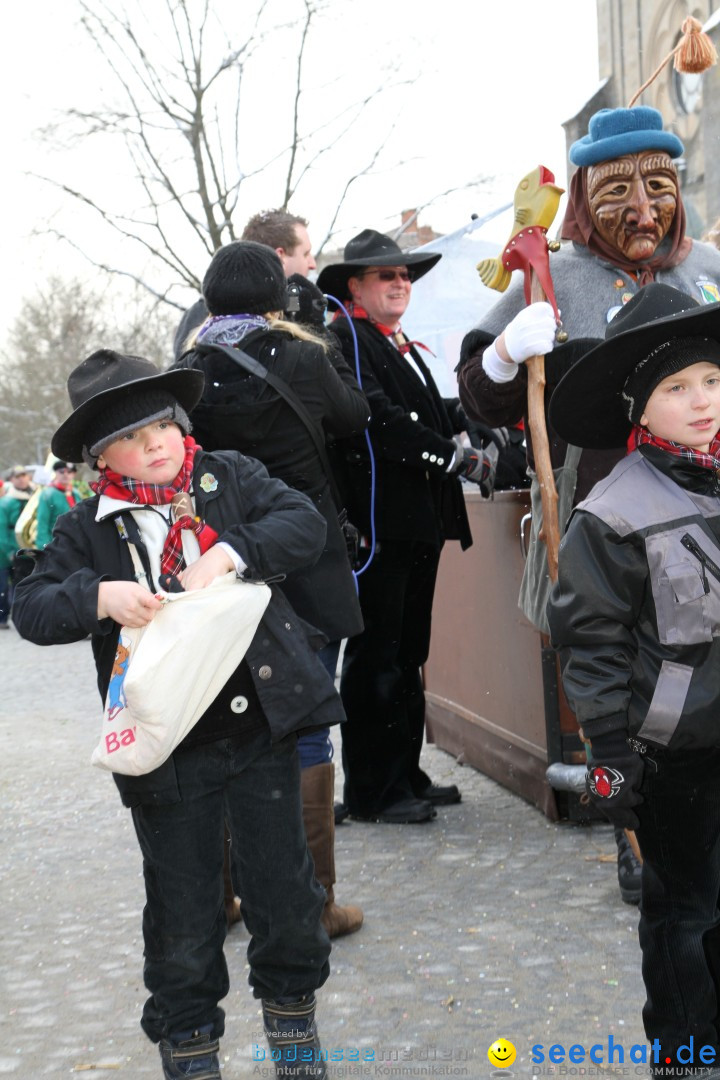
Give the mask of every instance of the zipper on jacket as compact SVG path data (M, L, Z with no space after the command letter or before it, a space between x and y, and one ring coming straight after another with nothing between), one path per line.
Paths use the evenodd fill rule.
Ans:
M681 538L682 545L696 557L703 567L703 581L705 594L708 594L710 590L705 571L709 571L720 582L720 568L700 547L690 534L686 533Z

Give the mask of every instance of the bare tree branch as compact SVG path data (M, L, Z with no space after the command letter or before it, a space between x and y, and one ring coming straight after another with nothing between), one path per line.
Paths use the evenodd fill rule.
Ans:
M72 227L54 222L50 232L84 253L92 264L142 283L155 298L166 301L175 287L198 289L200 275L215 249L236 237L235 217L247 182L267 173L278 194L267 202L286 207L350 137L375 100L414 81L396 69L373 88L364 87L348 104L336 91L310 84L314 98L308 92L308 71L315 31L329 8L326 0L298 0L299 17L272 21L273 0L253 0L240 7L232 35L224 29L211 0L165 0L156 4L150 21L137 0L79 0L81 26L110 79L107 98L90 110L71 109L41 132L46 143L68 152L91 143L110 155L122 149L120 160L128 181L119 192L84 176L82 182L59 172L38 177L92 216L94 226L87 241ZM266 50L277 50L278 35L293 43L293 61L278 68L291 88L283 114L272 118L271 138L257 140L257 102L245 85ZM350 188L376 168L395 128L386 133L379 129L369 161L339 183L329 238ZM94 248L103 240L97 226L123 241L122 255L98 258ZM142 272L133 268L134 252L145 261Z

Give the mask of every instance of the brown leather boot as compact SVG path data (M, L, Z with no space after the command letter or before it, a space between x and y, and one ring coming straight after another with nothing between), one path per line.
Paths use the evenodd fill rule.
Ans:
M335 826L333 797L334 793L334 763L328 762L301 770L301 784L303 807L303 816L308 846L314 862L316 877L326 890L327 898L321 921L330 938L355 932L362 926L364 912L356 905L338 906L334 900L335 869L334 854Z
M234 886L232 880L230 854L232 839L226 822L225 825L223 875L224 891L224 903L228 928L241 919L241 901L235 894Z

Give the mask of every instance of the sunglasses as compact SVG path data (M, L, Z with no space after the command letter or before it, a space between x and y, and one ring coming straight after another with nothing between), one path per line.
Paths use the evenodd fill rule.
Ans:
M416 274L408 269L404 269L399 271L387 269L366 270L362 276L364 277L372 274L376 274L381 282L389 283L394 281L397 278L404 282L414 282Z

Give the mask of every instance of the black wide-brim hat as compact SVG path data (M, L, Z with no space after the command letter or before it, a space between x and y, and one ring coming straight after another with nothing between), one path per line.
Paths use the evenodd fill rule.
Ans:
M403 266L412 267L414 281L429 271L442 258L441 253L406 252L389 236L367 228L348 242L344 250L344 262L325 266L318 276L317 284L323 293L343 301L348 299L348 282L358 269L373 266ZM329 299L328 304L331 309L336 309L338 305Z
M720 303L701 304L682 291L660 283L652 283L643 287L618 313L608 325L604 341L581 358L563 377L556 387L549 404L549 420L554 430L569 443L587 449L607 449L624 447L634 425L628 418L628 404L621 394L628 378L640 362L661 345L675 339L706 337L720 342Z
M103 349L92 354L73 370L68 378L67 389L74 411L58 428L51 441L51 450L58 458L71 461L82 459L88 428L96 416L115 404L119 406L134 396L148 392L161 391L172 396L186 412L190 412L201 399L204 383L204 374L199 371L184 369L162 372L151 362L143 358Z

